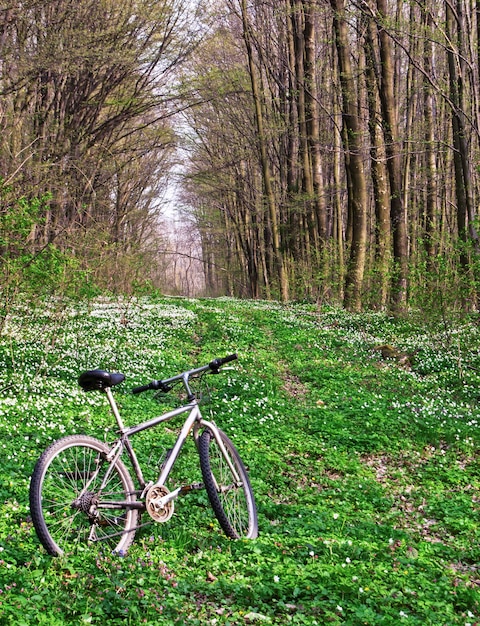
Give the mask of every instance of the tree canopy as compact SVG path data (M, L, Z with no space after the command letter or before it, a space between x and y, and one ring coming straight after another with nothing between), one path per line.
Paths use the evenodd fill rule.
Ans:
M195 285L201 268L204 293L256 298L334 300L355 311L368 306L402 312L410 305L444 304L469 310L477 308L480 103L478 3L468 0L410 3L399 0L368 0L358 3L341 0L218 0L205 6L183 0L131 0L120 4L110 1L10 0L0 8L0 166L1 170L0 245L4 265L22 257L23 267L45 251L66 254L101 287L131 289L140 274L158 288L184 284L170 262L176 252L195 264ZM182 159L184 222L181 244L168 245L161 227L159 203L177 159ZM25 211L25 202L33 202L36 208Z

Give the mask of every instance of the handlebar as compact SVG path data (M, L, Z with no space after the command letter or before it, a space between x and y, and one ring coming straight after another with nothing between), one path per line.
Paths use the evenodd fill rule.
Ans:
M163 388L163 386L162 381L153 381L149 383L148 384L136 387L131 390L133 394L137 394L148 390L156 390L167 391L171 389L169 388Z
M208 365L209 368L213 371L217 370L222 366L227 363L237 359L238 355L235 353L222 358L218 358L211 361Z
M148 390L155 390L165 392L169 392L172 388L171 383L182 381L188 390L188 382L189 378L209 370L213 373L218 373L220 367L238 358L238 354L234 353L222 358L218 358L214 359L204 366L184 372L171 378L163 380L155 380L145 385L139 386L132 389L132 394L138 394Z

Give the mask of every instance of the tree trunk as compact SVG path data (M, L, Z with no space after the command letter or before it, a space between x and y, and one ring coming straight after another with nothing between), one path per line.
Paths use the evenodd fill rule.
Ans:
M384 129L391 199L390 204L393 245L394 268L392 290L392 302L395 312L402 313L406 310L407 298L408 254L408 243L405 210L403 205L401 184L402 174L401 146L398 138L397 111L394 93L394 60L390 36L381 24L387 20L388 16L386 0L377 0L377 6L380 20L379 33L381 72L381 83L380 96Z
M366 254L366 231L367 197L366 183L362 150L362 130L357 111L358 105L356 95L355 81L350 61L351 53L348 36L348 26L345 14L345 5L344 0L330 0L334 15L333 19L341 85L343 106L342 111L344 130L343 136L346 161L347 175L350 179L348 202L351 208L352 222L352 242L346 280L344 305L350 310L359 311L362 304L361 300Z
M320 148L320 129L318 107L318 97L316 79L316 32L315 25L314 0L306 0L304 9L305 21L304 31L305 47L305 102L308 143L311 159L313 194L313 199L320 246L325 244L327 232L326 208L324 198L322 162Z
M341 133L339 128L340 124L334 123L334 161L333 166L334 196L333 200L334 204L334 226L333 231L337 262L338 290L338 296L342 301L344 297L345 262L343 217L341 187L341 141L342 143ZM335 113L335 120L339 117L338 112ZM335 103L335 110L338 105Z
M375 36L374 21L368 16L365 31L367 98L369 114L369 127L371 146L370 152L371 158L371 170L373 187L375 210L375 268L379 275L379 291L377 307L381 309L385 308L387 304L389 291L390 242L390 198L388 176L386 165L386 152L379 120L379 113L378 82L376 70L378 66L378 48Z
M447 0L446 5L446 30L450 44L447 50L450 88L450 98L452 105L452 119L454 151L455 188L457 207L457 221L460 244L460 263L465 279L470 271L468 245L470 240L473 244L476 253L478 248L478 238L474 223L473 201L471 188L472 182L469 163L468 149L466 140L465 115L462 90L464 80L461 39L461 7L458 1L456 7L458 11L454 12L451 3Z
M426 169L426 201L424 222L425 234L425 251L427 258L427 268L431 271L434 267L433 262L436 252L435 235L437 220L437 174L434 125L434 106L433 89L429 79L432 75L433 59L433 45L429 38L425 36L424 45L424 67L425 73L423 91L423 101L425 117ZM426 27L428 31L434 26L431 11L425 11L422 16Z

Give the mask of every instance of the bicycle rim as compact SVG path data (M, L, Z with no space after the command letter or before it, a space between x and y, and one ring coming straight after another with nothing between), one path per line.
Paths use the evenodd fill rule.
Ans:
M82 544L96 542L118 552L126 550L133 541L139 511L127 507L135 499L133 483L127 469L121 461L117 461L113 467L104 459L109 447L98 440L84 436L71 436L58 441L48 448L40 458L33 472L30 489L30 503L32 518L39 539L50 554L57 556Z

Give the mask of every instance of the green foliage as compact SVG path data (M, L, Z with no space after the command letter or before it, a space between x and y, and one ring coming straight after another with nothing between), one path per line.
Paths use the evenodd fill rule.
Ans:
M33 244L35 230L42 227L51 197L47 194L39 198L17 197L12 189L4 186L1 190L0 223L0 286L1 290L0 303L1 316L2 320L8 313L9 308L20 292L31 298L53 293L66 296L84 296L96 293L95 287L91 285L87 272L83 270L74 252L60 249L53 241L40 246Z
M284 306L277 303L142 297L116 300L105 298L80 303L37 301L32 315L26 304L11 308L0 345L0 624L114 624L271 624L472 625L480 621L478 519L480 418L478 404L480 329L466 318L447 328L411 319L396 320L381 313L349 314L340 309L304 304ZM28 511L28 483L35 461L48 443L64 434L84 431L103 439L113 425L101 394L83 394L76 384L77 375L86 368L99 367L125 372L128 381L115 389L125 421L130 424L157 414L159 408L148 394L137 397L128 393L129 387L162 377L236 350L240 361L220 375L210 377L211 409L217 423L232 437L249 469L259 509L259 540L234 542L221 535L203 491L177 501L175 517L164 526L152 525L138 531L135 543L124 558L113 556L95 545L57 559L48 558L34 534ZM140 457L155 475L158 461L174 436L170 427L141 433L135 441ZM385 343L412 355L408 368L382 355L377 347ZM179 473L199 472L192 445Z
M0 244L2 248L14 253L19 253L24 249L25 242L31 233L33 225L40 222L43 208L49 201L51 197L36 198L29 200L24 197L11 200L12 188L4 186L1 189L2 209L0 213Z
M478 307L478 295L480 291L479 253L477 242L470 239L465 242L449 238L444 241L435 241L435 248L440 251L429 256L423 246L424 242L419 240L419 249L410 261L409 280L409 302L411 306L421 311L424 318L438 320L448 318L455 312L475 311Z

